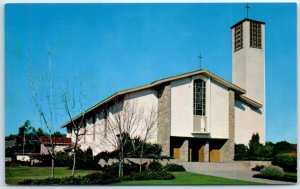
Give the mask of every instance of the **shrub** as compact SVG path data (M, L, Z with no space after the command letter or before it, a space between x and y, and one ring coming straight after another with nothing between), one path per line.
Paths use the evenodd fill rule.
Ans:
M296 172L297 166L297 157L291 156L288 154L279 154L275 156L273 161L272 162L273 165L276 165L283 168L285 172L286 171Z
M115 183L120 181L119 179L109 174L105 173L92 173L85 176L72 177L58 178L49 178L36 180L28 179L22 181L17 184L24 185L93 185L106 184Z
M282 168L277 166L269 166L267 167L266 167L260 170L260 175L264 176L265 177L282 177L284 176L284 172Z
M128 162L130 163L124 163L123 166L123 174L124 176L129 175L134 173L138 173L140 169L140 165L135 163L131 161ZM115 163L109 166L106 166L102 169L106 172L112 175L117 176L118 176L119 163ZM146 170L146 167L147 163L143 163L145 164L142 164L142 171Z
M131 180L171 180L175 178L176 177L172 174L166 171L146 171L139 173L135 173L131 175L123 177L122 180L130 181Z
M186 171L184 167L182 165L174 164L167 164L164 166L164 170L174 172Z
M153 161L149 163L148 168L150 171L161 171L163 168L162 164L160 162L156 161Z
M252 158L250 159L260 157L264 156L262 154L263 145L260 142L260 138L258 133L254 133L256 134L253 134L251 140L249 142L249 156Z
M247 146L243 144L235 144L235 151L234 160L243 160L247 159L249 155L249 151Z
M253 169L252 167L252 171L259 171L265 167L264 165L256 165Z

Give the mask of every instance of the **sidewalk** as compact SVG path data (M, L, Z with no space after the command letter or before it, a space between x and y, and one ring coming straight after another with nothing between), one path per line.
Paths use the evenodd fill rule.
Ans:
M269 184L286 185L296 184L297 183L290 182L278 181L265 179L257 178L253 178L253 175L259 173L255 171L252 171L250 167L249 168L247 164L241 162L225 163L214 163L192 162L178 162L179 164L183 165L188 172L190 172L220 177L233 179L240 180L252 181L257 182Z

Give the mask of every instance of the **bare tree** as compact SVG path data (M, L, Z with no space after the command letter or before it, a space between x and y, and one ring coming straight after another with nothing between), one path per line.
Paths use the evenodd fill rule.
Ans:
M100 135L106 144L110 146L114 150L118 151L119 177L123 176L123 166L125 158L135 151L138 147L133 144L131 139L138 136L142 138L142 144L146 142L150 137L153 132L156 125L156 117L157 113L155 108L153 107L151 111L147 114L142 106L137 103L137 101L129 97L128 98L116 100L113 104L104 110L105 117L106 117L104 125L105 131L98 132L103 135ZM133 145L133 151L125 151L124 147L127 145ZM142 164L143 152L143 144L140 153L141 162ZM141 165L140 168L141 171Z
M152 106L152 108L148 114L146 114L143 120L144 122L144 128L140 130L141 132L140 136L144 136L143 137L141 141L139 155L140 153L140 173L142 170L142 166L144 154L144 146L151 138L156 128L157 124L157 110L155 106Z
M54 98L53 100L54 94L53 95L54 87L53 80L52 67L53 65L52 60L52 56L48 47L48 67L46 72L45 70L45 74L42 78L42 82L43 80L42 86L38 87L37 86L34 79L33 78L31 71L30 72L29 80L31 88L33 101L37 109L39 115L41 119L41 124L46 130L49 135L48 137L50 141L50 147L47 147L47 150L51 157L51 173L52 179L54 176L55 157L55 146L54 141L52 135L53 131L54 123L56 117L54 105ZM39 138L40 142L43 142L40 140Z
M75 89L75 85L73 85L73 87L72 94L69 93L68 86L67 86L65 91L63 95L63 99L65 110L66 113L69 119L69 125L67 126L71 127L73 145L72 148L73 155L72 176L74 176L74 173L76 165L76 157L77 151L79 147L79 143L83 136L84 138L87 133L85 113L83 112L79 114L78 119L74 120L74 110L77 110L79 107L79 111L83 109L84 95L80 95L81 98L76 98L76 96L74 93Z

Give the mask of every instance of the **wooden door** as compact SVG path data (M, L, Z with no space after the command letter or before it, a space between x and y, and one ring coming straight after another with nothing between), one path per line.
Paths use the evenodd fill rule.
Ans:
M192 162L192 148L189 148L189 158L188 156L189 162Z
M220 162L220 150L218 149L212 149L210 152L210 162Z
M202 145L199 150L198 156L199 162L204 162L204 145Z
M173 148L173 157L176 159L180 159L180 148Z

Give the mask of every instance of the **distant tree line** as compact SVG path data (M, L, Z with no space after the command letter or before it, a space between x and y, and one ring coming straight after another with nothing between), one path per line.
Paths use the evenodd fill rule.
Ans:
M29 120L26 120L23 125L20 126L17 134L9 134L11 135L5 137L5 141L8 141L15 140L15 144L5 148L5 156L8 157L13 157L15 153L39 153L40 151L40 144L39 137L44 136L49 136L49 133L48 133L41 128L36 128L32 126ZM65 137L66 135L58 131L55 131L52 135L52 136L57 137Z

